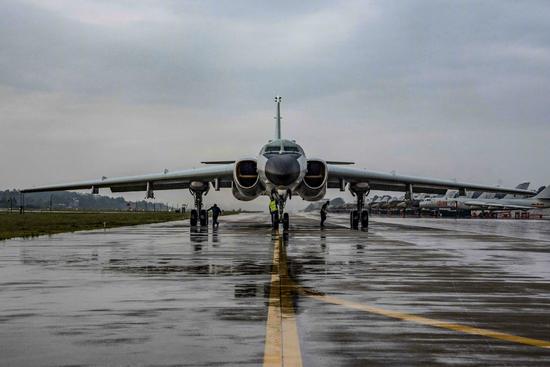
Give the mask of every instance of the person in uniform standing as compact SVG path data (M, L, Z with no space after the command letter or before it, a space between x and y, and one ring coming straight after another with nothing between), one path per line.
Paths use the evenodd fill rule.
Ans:
M278 215L278 210L277 201L272 197L269 204L269 209L271 217L272 226L275 226L276 221L277 223Z
M326 221L327 215L328 210L327 210L329 203L329 201L328 201L321 207L320 214L321 218L320 227L323 228L324 228L324 222Z

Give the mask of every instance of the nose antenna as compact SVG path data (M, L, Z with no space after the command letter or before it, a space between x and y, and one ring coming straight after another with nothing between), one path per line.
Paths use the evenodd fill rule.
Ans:
M280 106L282 98L282 97L277 95L274 99L277 105L276 116L274 117L276 120L276 139L281 139L281 120L282 118L280 114Z

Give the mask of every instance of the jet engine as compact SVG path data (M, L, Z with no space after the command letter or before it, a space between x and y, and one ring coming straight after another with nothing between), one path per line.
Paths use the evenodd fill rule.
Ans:
M327 186L328 171L326 163L321 160L307 160L307 170L304 178L297 190L298 194L306 201L317 201L323 198L326 192Z
M234 172L234 183L232 191L235 198L244 201L249 201L258 197L265 189L259 179L256 160L250 159L236 161Z

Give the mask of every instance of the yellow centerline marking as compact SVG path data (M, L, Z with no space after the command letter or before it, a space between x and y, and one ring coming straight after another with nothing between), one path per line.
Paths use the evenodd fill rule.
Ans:
M289 366L302 367L302 362L301 353L295 314L292 299L293 294L296 290L295 286L288 278L286 251L278 230L275 235L273 258L273 268L271 278L271 286L270 290L264 353L264 366Z
M304 295L323 302L342 306L353 309L411 322L434 327L461 332L467 334L483 336L495 339L521 344L549 349L550 347L550 341L518 336L488 329L477 328L450 322L415 315L402 312L389 310L378 307L346 300L317 293L295 285L297 291Z

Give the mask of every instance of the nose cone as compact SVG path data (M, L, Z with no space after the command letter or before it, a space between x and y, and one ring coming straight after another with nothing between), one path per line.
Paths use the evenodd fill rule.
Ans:
M270 182L278 186L287 186L297 180L300 174L300 166L295 155L288 154L286 155L275 155L269 158L266 163L265 170L266 176Z

